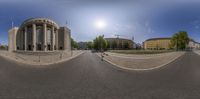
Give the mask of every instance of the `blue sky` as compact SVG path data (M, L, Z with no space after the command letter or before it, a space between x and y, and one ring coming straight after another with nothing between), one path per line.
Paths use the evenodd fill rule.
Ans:
M199 42L200 42L200 2L196 0L0 0L0 44L7 44L7 33L11 26L12 20L15 26L19 26L25 20L29 18L36 17L46 17L51 19L57 22L61 26L68 26L72 31L72 37L77 41L90 41L94 39L98 35L104 34L106 38L107 37L116 37L113 35L120 34L123 38L127 38L132 39L133 35L136 42L140 43L149 38L158 37L170 37L178 31L182 30L187 31L190 37ZM100 19L105 20L108 25L103 29L98 29L94 26L94 22Z

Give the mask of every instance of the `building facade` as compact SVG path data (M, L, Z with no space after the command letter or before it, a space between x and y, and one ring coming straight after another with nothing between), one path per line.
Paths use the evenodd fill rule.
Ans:
M133 49L135 45L135 44L132 40L121 38L105 38L105 40L106 40L108 44L108 48L111 49Z
M147 40L143 43L144 49L149 50L166 50L170 49L171 38L152 38Z
M84 50L88 49L87 44L87 42L78 42L79 49Z
M70 41L71 35L71 30L66 27L59 27L59 25L53 21L49 19L45 18L32 18L23 22L19 28L17 27L15 27L9 30L9 51L19 51L17 50L24 51L46 51L65 50L71 50L71 39Z
M16 36L19 28L17 27L15 27L11 29L8 31L8 50L11 51L16 51L16 47L17 49L16 44Z
M195 41L192 39L190 39L188 44L187 47L188 49L193 50L200 49L200 43Z

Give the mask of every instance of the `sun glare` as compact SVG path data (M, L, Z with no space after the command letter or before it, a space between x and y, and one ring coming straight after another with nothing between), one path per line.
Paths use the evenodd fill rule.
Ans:
M95 23L95 27L99 29L101 29L105 28L107 24L106 23L104 20L97 20Z

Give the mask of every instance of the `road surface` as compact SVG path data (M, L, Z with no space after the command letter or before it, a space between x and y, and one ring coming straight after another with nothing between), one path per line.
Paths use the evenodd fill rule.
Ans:
M99 57L92 53L87 52L72 60L62 63L49 66L46 68L35 68L10 61L0 57L0 99L200 99L200 56L192 52L187 52L186 54L175 61L160 69L149 71L142 72L134 71L129 71L120 69L106 62L102 61Z

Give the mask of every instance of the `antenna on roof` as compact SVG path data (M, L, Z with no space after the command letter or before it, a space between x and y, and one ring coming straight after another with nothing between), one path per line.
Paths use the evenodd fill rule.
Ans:
M68 21L66 21L66 25L68 25Z
M134 41L134 36L132 36L132 41Z
M122 35L117 34L113 35L117 37L115 38L118 38Z
M14 27L14 23L12 17L11 19L12 29Z
M68 20L66 20L66 23L65 23L68 28L70 24Z

